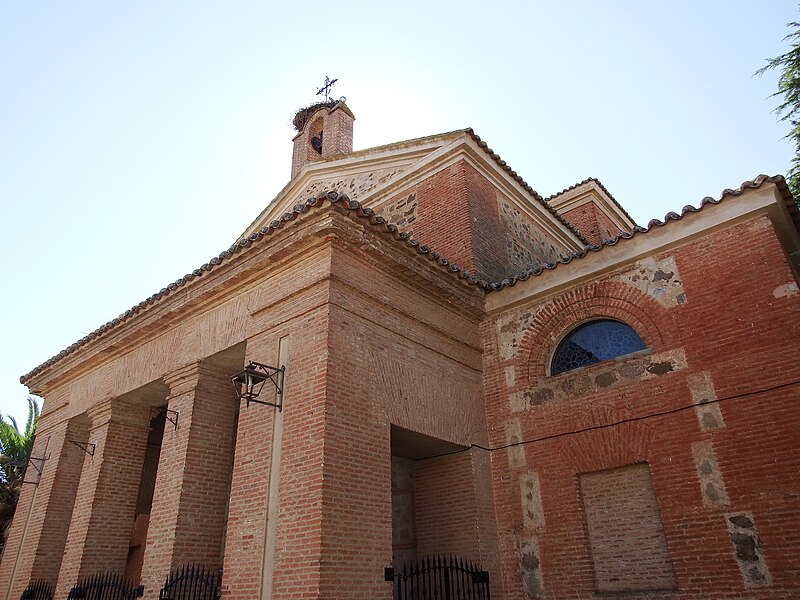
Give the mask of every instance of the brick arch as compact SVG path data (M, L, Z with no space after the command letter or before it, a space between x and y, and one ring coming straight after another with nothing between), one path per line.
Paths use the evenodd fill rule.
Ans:
M652 458L651 453L656 432L649 424L642 422L625 422L623 411L615 410L611 407L596 407L584 420L594 426L607 424L607 427L586 431L569 437L562 442L559 453L574 473L590 472L650 462Z
M547 375L547 368L551 356L560 340L578 325L591 320L607 318L620 321L629 325L636 331L648 347L656 351L669 347L672 337L671 329L663 324L669 324L665 308L635 288L616 281L603 281L566 292L551 299L541 306L522 337L519 356L523 358L522 372L529 382Z

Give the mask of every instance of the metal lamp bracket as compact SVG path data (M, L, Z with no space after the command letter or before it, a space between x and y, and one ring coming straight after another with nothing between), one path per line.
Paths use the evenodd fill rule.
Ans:
M50 458L50 455L44 457L29 457L26 467L29 466L33 468L37 475L36 477L36 481L27 481L23 478L22 484L29 484L38 485L40 481L44 466L44 462Z
M252 403L275 407L282 412L283 388L284 384L285 366L276 367L252 361L251 361L244 372L234 375L231 379L236 386L237 382L240 386L237 390L237 396L241 399L245 399L247 407ZM247 391L245 388L246 376L254 376L257 372L262 384L265 384L267 380L273 384L276 390L277 398L277 402L271 402L257 399L260 392Z
M87 454L92 457L94 457L96 448L96 444L94 443L85 442L74 440L68 440L73 444L77 446L83 450Z
M268 378L273 384L277 393L277 402L271 402L255 399L257 398L246 398L246 405L249 406L250 402L278 408L279 412L282 411L283 385L285 370L285 366L275 367L259 363L251 362L251 364L260 368L266 372Z
M166 421L169 421L173 426L173 430L177 431L179 416L179 411L171 410L165 407L151 407L151 415L158 414L164 414Z

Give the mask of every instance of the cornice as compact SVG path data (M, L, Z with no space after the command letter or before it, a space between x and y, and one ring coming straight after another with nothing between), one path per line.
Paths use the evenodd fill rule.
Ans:
M37 389L53 376L57 367L76 376L125 352L130 345L160 335L183 315L203 309L228 297L257 277L265 262L270 261L270 266L275 268L276 262L305 251L310 247L325 243L324 235L326 230L336 236L336 227L332 227L331 215L317 212L323 209L333 210L377 234L407 254L425 258L441 273L445 273L463 283L484 290L489 285L411 238L371 210L333 191L296 205L293 209L218 255L197 269L167 286L113 320L107 323L20 378L21 382ZM318 219L294 223L301 215L311 212L318 213ZM242 266L235 272L230 268L235 265ZM310 229L315 235L302 235ZM90 355L94 356L93 361L86 362Z

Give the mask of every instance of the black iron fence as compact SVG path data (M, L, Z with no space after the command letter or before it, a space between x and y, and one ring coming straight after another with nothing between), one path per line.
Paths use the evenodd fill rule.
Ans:
M83 580L71 589L67 597L70 600L132 600L143 595L144 586L135 587L121 576L113 573L105 573L93 575Z
M193 564L188 564L174 569L167 578L164 586L160 591L159 600L216 600L220 598L221 594L220 582L221 578L221 569L206 568Z
M418 559L405 564L398 570L391 568L386 570L386 579L394 582L394 600L490 600L489 581L489 574L478 566L461 558L438 556L431 556Z
M20 600L53 600L54 586L43 580L38 580L30 583L20 596Z

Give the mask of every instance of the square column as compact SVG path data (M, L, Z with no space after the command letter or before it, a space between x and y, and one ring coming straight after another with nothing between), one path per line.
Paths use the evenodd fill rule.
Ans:
M229 495L238 403L230 378L233 374L201 361L185 367L163 378L170 390L167 409L178 412L177 430L167 421L162 443L147 537L142 577L145 588L145 598L157 598L159 590L171 569L184 563L195 563L214 568L221 566L227 508Z
M31 456L35 458L47 458L43 462L34 460L26 472L26 481L38 481L37 485L23 484L14 520L7 539L0 569L0 597L4 600L17 600L31 581L40 579L55 584L59 573L83 461L84 452L71 441L85 442L88 435L88 419L81 416L38 430Z
M88 442L94 445L94 455L85 454L73 512L57 586L55 597L64 599L73 585L86 576L101 572L112 572L121 574L125 572L148 433L149 408L120 399L109 399L98 404L87 412L90 422Z
M242 402L237 431L237 441L232 476L224 562L223 598L249 600L278 598L273 592L273 575L281 553L278 547L282 545L278 524L281 507L279 499L283 437L283 413L272 407L256 404L246 405ZM248 341L248 358L272 365L288 365L288 338L279 339L269 336L257 341ZM272 401L276 399L274 388L266 387L262 390L263 400ZM302 535L295 535L287 545L291 545L293 550L306 543ZM312 428L312 419L306 413L297 415L304 428ZM317 463L307 452L301 459L313 469ZM303 520L306 525L315 517L312 512L303 512ZM307 493L317 498L318 490L313 486L307 486ZM288 376L284 381L284 410L287 394ZM305 479L291 482L296 486L302 486L309 481ZM282 484L285 491L288 484Z

